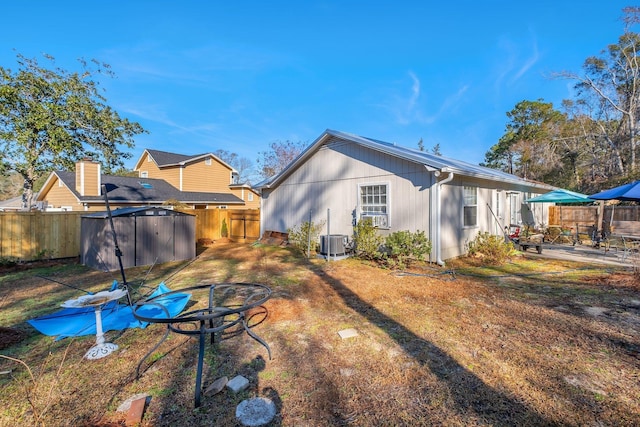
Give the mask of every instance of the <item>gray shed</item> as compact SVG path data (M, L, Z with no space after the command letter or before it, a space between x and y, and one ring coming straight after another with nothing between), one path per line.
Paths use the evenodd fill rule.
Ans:
M120 208L112 211L112 217L118 245L122 253L123 268L196 258L195 227L195 216L185 213L158 207L138 207L136 208ZM100 212L81 216L81 263L95 269L111 271L119 269L118 259L116 255L113 235L107 212Z

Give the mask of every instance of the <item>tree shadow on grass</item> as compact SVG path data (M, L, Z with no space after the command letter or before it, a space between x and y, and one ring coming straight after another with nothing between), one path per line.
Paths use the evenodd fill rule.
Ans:
M546 418L513 396L508 395L486 384L479 378L461 365L451 356L434 344L417 335L370 304L364 301L339 280L332 277L323 270L314 269L315 273L331 287L335 290L347 306L380 328L421 365L429 368L443 384L447 385L456 407L452 409L461 415L480 420L484 423L499 426L527 425L534 426L554 425L554 422Z

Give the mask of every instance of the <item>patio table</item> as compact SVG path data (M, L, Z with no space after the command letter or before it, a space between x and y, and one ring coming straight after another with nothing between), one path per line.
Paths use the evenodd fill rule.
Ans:
M220 283L193 286L177 290L138 302L134 307L133 314L138 320L151 323L160 323L168 325L167 332L157 345L143 357L138 366L137 375L144 360L156 350L170 331L199 338L199 347L194 398L196 408L200 406L200 401L203 365L206 336L210 335L212 344L216 333L221 333L237 325L241 326L248 335L266 348L271 360L271 350L267 343L252 331L247 318L247 311L259 307L271 297L271 289L265 285L254 283ZM170 317L166 311L160 316L147 317L144 313L145 307L156 305L162 307L157 300L175 293L192 292L205 289L208 293L208 303L206 307L184 312L174 317ZM236 299L239 295L241 302Z
M621 240L623 248L622 260L623 261L632 256L640 251L640 236L626 235L621 235L613 234L612 237L617 237Z

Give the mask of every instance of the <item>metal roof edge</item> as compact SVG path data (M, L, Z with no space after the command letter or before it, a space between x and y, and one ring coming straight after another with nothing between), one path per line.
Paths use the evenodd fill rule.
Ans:
M280 172L273 177L264 180L254 187L259 190L275 187L287 176L316 151L319 145L323 144L329 136L346 140L386 154L426 166L434 167L444 172L452 172L458 175L487 180L504 182L509 184L526 186L531 188L546 189L556 188L547 184L528 180L497 170L490 169L479 165L474 165L461 160L445 158L441 161L428 153L414 153L412 149L406 147L345 132L327 129L295 159ZM467 170L454 165L457 163L470 166ZM486 174L481 170L487 169ZM477 171L471 169L482 169Z

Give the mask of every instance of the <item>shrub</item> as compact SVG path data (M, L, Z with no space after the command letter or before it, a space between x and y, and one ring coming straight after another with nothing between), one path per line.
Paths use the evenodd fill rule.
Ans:
M496 265L500 265L506 262L511 257L517 253L512 243L505 241L503 236L492 235L487 232L480 232L469 245L468 251L468 255L479 258L486 264Z
M15 266L18 262L18 259L13 257L0 257L0 267L11 267Z
M310 257L312 252L317 252L318 241L320 233L324 226L325 222L324 220L317 224L308 221L287 230L289 244L301 251L308 257ZM309 251L309 240L311 243L311 251Z
M376 229L373 225L371 219L365 219L357 222L356 226L355 226L353 239L356 256L364 259L375 260L381 259L383 255L380 251L383 241L382 236L378 235Z
M221 229L221 237L225 238L228 237L228 228L226 223L226 219L224 219L222 220Z
M411 262L424 260L426 255L430 254L431 250L431 243L423 231L417 231L413 233L407 230L392 232L385 240L385 245L388 265L393 268L406 268Z

